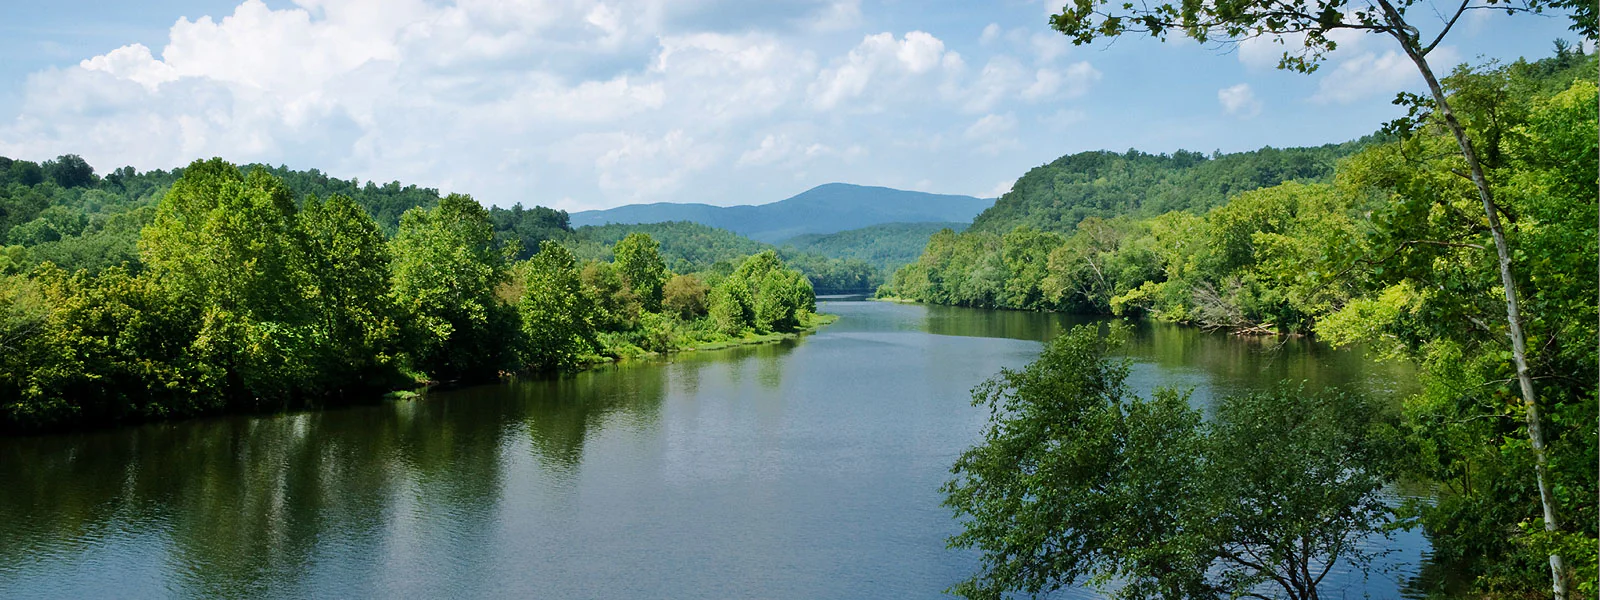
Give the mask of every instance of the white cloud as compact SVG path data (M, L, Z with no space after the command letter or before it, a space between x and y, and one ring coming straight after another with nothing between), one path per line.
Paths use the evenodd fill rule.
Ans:
M866 94L874 79L889 79L880 87L893 87L904 91L915 77L927 74L940 67L950 70L960 69L961 60L954 52L946 52L943 42L933 35L920 31L910 31L897 40L892 33L886 32L867 36L844 57L822 71L810 87L811 104L818 109L828 110Z
M1019 143L1011 134L1017 129L1017 118L1012 114L1008 113L1003 115L991 114L985 115L970 125L964 132L965 139L976 144L976 148L979 152L987 154L997 154L1001 151Z
M1228 114L1238 117L1245 118L1253 117L1259 114L1262 108L1262 103L1256 96L1254 90L1247 84L1242 83L1221 89L1217 93L1218 100Z
M1001 36L1002 29L998 23L989 23L982 31L979 38L980 44L987 45L991 44Z
M1276 68L1284 54L1298 55L1303 48L1306 37L1304 33L1292 33L1278 36L1264 36L1245 39L1237 45L1237 54L1240 62L1253 69L1264 70ZM1367 47L1372 34L1360 30L1348 29L1335 29L1327 33L1327 38L1335 44L1336 50L1327 58L1331 60L1361 52L1363 48Z
M14 114L0 116L0 155L41 158L80 153L103 171L123 165L166 169L210 156L311 168L365 180L398 180L473 194L483 201L591 208L636 201L749 199L741 187L836 167L825 179L918 181L931 157L959 152L965 161L973 149L994 156L1020 147L1017 108L1081 98L1101 77L1087 61L1068 64L1058 36L1028 36L995 24L983 30L990 46L974 51L973 68L936 35L924 31L818 34L858 30L863 19L860 0L791 0L773 6L724 0L299 0L277 10L258 0L244 0L226 15L176 19L159 48L135 43L29 75ZM962 169L938 176L968 190ZM727 198L702 190L724 185Z
M176 80L178 76L174 69L167 63L155 60L148 48L141 44L135 43L115 50L105 55L98 56L80 61L80 67L86 70L104 72L118 78L132 80L153 91L161 84Z
M980 193L978 197L987 198L998 198L1009 192L1015 184L1016 179L1007 179L999 182L985 193Z
M1312 98L1313 102L1346 104L1391 94L1421 84L1421 75L1409 58L1396 51L1388 51L1381 54L1374 52L1366 52L1344 60L1320 80L1318 89ZM1443 46L1436 49L1429 57L1430 62L1437 68L1442 65L1455 65L1459 60L1459 55L1453 47Z

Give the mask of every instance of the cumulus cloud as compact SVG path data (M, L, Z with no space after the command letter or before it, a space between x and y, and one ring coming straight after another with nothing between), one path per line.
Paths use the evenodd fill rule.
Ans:
M920 31L911 31L898 39L891 33L886 32L867 36L843 58L822 71L810 88L811 104L819 109L828 110L866 94L876 79L880 88L906 90L915 85L914 78L930 73L942 65L949 70L959 70L961 61L958 54L946 51L943 41L933 35Z
M666 200L723 201L698 190L739 184L720 174L742 171L745 182L819 166L870 174L874 147L903 141L873 129L886 118L906 126L907 137L934 141L911 149L925 157L955 148L937 140L964 139L980 152L996 154L1018 147L1014 107L1067 101L1084 95L1101 77L1089 62L1068 63L1056 37L1018 37L995 24L983 31L993 46L976 52L975 68L937 36L921 30L817 36L817 32L859 31L863 18L860 0L777 0L771 4L720 0L441 0L296 0L286 8L244 0L227 15L177 19L160 48L133 43L28 76L16 115L0 115L0 155L38 158L77 152L99 167L169 168L209 156L320 169L344 177L404 181L470 193L490 203L545 203L571 208ZM924 175L911 166L883 177L911 181Z
M1319 71L1318 90L1310 100L1320 104L1344 104L1369 100L1414 86L1421 81L1412 62L1396 48L1388 37L1357 30L1340 29L1329 32L1328 38L1336 44L1336 49L1324 57L1324 62ZM1237 48L1237 56L1241 63L1255 70L1265 70L1275 68L1286 51L1295 55L1303 46L1305 35L1300 33L1277 36L1265 36L1242 41ZM1455 47L1441 46L1428 57L1434 65L1455 65L1461 58ZM1469 11L1469 13L1488 13L1492 11ZM1250 103L1237 105L1247 109ZM1241 114L1230 108L1230 114Z
M1247 84L1242 83L1219 90L1217 96L1219 101L1226 112L1231 115L1243 118L1249 118L1258 115L1262 108L1262 103L1256 96L1254 90Z
M1410 59L1397 51L1388 51L1381 53L1365 52L1339 62L1335 68L1320 80L1317 92L1312 97L1313 102L1345 104L1385 96L1421 84L1422 77ZM1429 60L1435 65L1453 65L1460 61L1458 52L1453 47L1441 46L1430 55Z

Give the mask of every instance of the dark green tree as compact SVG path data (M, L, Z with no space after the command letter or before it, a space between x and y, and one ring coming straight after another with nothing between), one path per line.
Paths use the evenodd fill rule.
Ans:
M406 319L414 367L439 380L488 380L515 366L515 333L519 330L514 309L501 303L494 292L508 277L507 261L494 242L492 230L483 207L470 197L451 193L430 210L415 208L406 212L391 245L394 294Z
M93 168L80 156L73 154L61 155L54 160L45 162L41 167L51 181L64 188L89 187L97 183Z
M315 280L314 295L320 322L319 337L326 340L318 371L325 380L325 389L348 389L368 392L395 383L401 356L399 311L391 294L390 255L386 240L376 222L349 197L337 194L323 201L311 196L300 211L300 224L305 236L309 270Z

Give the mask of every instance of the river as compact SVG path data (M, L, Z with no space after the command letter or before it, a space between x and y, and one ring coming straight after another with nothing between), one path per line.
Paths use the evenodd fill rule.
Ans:
M1037 355L1042 341L1083 320L1061 315L827 300L820 308L843 318L799 340L610 366L565 378L433 391L418 399L288 415L220 417L75 434L0 439L0 597L673 598L933 598L976 568L976 554L946 549L944 539L959 529L938 493L954 457L977 440L987 412L970 404L970 389L1003 367L1020 367ZM1303 340L1244 338L1157 324L1141 324L1126 352L1135 362L1131 386L1142 393L1161 385L1193 388L1199 404L1221 394L1268 388L1285 379L1389 396L1409 384L1407 371ZM1427 548L1419 533L1403 532L1384 545L1393 550L1369 578L1342 573L1323 597L1394 597ZM1093 597L1084 590L1066 590L1059 597Z

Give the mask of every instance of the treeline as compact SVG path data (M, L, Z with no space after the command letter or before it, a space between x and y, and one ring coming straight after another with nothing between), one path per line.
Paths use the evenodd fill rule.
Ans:
M48 261L0 277L0 429L32 430L88 423L146 420L234 410L267 410L361 399L423 380L485 381L513 373L571 370L596 361L797 330L817 322L810 282L769 250L745 258L727 273L672 273L649 235L631 234L615 244L613 261L580 261L563 245L547 239L523 261L521 239L496 232L495 214L467 196L452 194L404 212L391 239L368 211L349 196L309 197L298 205L285 182L265 168L247 171L215 159L193 163L171 182L158 204L146 196L133 211L146 212L136 236L137 262L71 272ZM91 177L48 182L65 190L88 189ZM532 210L531 221L551 216Z
M1138 213L1085 217L1069 232L1024 223L1003 234L975 225L968 233L936 233L920 260L898 271L880 293L933 303L1142 316L1240 331L1311 334L1336 345L1363 344L1380 356L1418 365L1422 392L1404 400L1399 423L1401 478L1438 483L1436 499L1408 501L1401 515L1416 519L1428 535L1438 568L1465 576L1477 593L1506 597L1549 593L1549 553L1565 555L1583 594L1593 595L1596 578L1596 474L1597 288L1596 241L1597 105L1595 56L1560 45L1557 57L1457 70L1443 81L1454 110L1480 156L1498 207L1516 279L1531 380L1536 382L1552 493L1560 527L1544 532L1527 427L1508 330L1507 307L1495 246L1477 187L1470 179L1457 141L1428 101L1417 102L1412 116L1387 126L1385 138L1340 161L1328 181L1290 182L1235 194L1220 205L1148 216ZM1062 206L1054 213L1069 219L1080 207Z
M125 166L101 178L80 156L67 155L42 163L0 157L0 274L20 272L47 261L71 272L85 268L94 274L116 265L136 273L143 268L137 245L140 231L154 219L155 207L186 169L139 171ZM558 241L585 259L610 260L612 246L631 232L646 232L662 243L661 252L669 267L678 272L712 271L717 262L731 263L719 268L728 273L746 256L774 248L727 231L687 222L572 228L566 211L517 204L509 208L491 207L487 209L495 240L500 247L515 247L513 254L518 261L532 257L546 240ZM382 184L333 178L314 169L305 171L254 164L239 168L244 175L259 169L282 181L298 206L310 198L348 197L369 214L387 237L394 235L406 210L436 207L442 198L438 190L393 182ZM882 270L863 262L784 248L779 255L802 269L818 290L826 293L871 291L886 280Z
M884 272L876 266L858 258L833 256L787 247L780 248L750 239L727 230L687 221L674 221L648 224L614 224L578 227L562 240L582 258L607 261L613 254L612 245L632 233L645 233L660 241L662 254L671 269L683 272L708 271L730 273L744 256L765 251L774 251L786 262L804 273L818 293L870 293L886 281Z
M943 229L950 228L958 231L965 228L965 223L886 223L829 234L806 234L782 241L778 245L798 251L845 259L857 259L891 274L896 269L917 259L933 234Z
M1055 232L1071 232L1077 224L1090 217L1108 218L1127 215L1152 216L1174 211L1202 212L1221 205L1236 193L1278 185L1287 181L1324 182L1333 175L1335 162L1378 140L1374 136L1350 142L1311 148L1265 148L1252 152L1206 154L1180 150L1170 155L1154 155L1131 149L1124 153L1093 151L1065 156L1026 173L994 205L975 218L970 231L1004 233L1020 226Z

